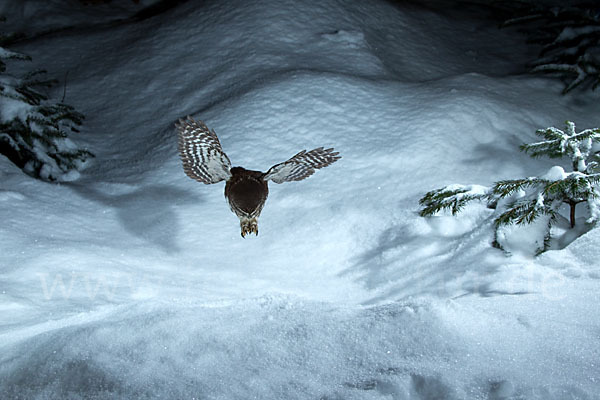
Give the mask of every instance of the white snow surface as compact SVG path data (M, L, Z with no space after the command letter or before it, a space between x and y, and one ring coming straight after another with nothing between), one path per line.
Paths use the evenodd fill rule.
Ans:
M497 180L542 175L557 160L534 160L517 150L521 143L534 141L536 129L572 120L580 126L597 127L597 94L580 92L560 97L561 82L516 73L532 53L517 32L501 30L473 5L444 10L383 1L185 1L155 18L105 25L102 14L93 20L97 27L73 28L37 36L12 47L34 57L32 67L45 67L53 77L68 77L65 101L86 115L84 129L72 139L97 155L77 181L53 185L30 178L0 157L0 399L600 399L600 231L592 229L566 247L535 257L493 249L492 211L475 203L458 216L418 217L418 199L429 190L454 183L490 185ZM206 186L185 177L176 150L175 120L190 114L215 130L233 164L263 171L303 149L334 147L344 158L304 181L270 186L270 195L259 221L260 236L241 239L239 223L223 199L223 183ZM32 2L24 15L19 0L5 1L8 20L34 14L36 32L44 32L43 6L50 16L62 15L72 26L83 26L90 8L78 12L74 1ZM120 19L103 6L107 21ZM48 31L63 19L50 18Z
M563 168L564 167L558 166L553 166L543 175L539 178L544 179L550 181L558 181L566 179L568 175Z

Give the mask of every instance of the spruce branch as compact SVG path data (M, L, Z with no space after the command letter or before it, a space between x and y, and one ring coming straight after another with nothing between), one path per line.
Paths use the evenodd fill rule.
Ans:
M541 48L538 59L530 64L531 72L556 75L564 81L565 85L562 93L566 94L588 82L593 91L600 83L600 60L598 56L600 48L600 16L597 11L597 4L590 2L573 6L567 6L553 7L541 4L524 4L513 11L513 16L507 19L502 26L519 26L528 36L528 42L541 44Z
M539 180L536 178L524 178L526 179L506 180L502 180L495 183L492 189L492 193L496 194L500 198L505 198L510 196L521 190L524 190L528 188L539 184Z
M443 210L450 210L453 216L457 214L470 202L476 200L482 201L489 200L489 195L486 188L482 187L476 187L475 191L472 187L468 187L462 186L458 188L454 185L431 191L426 194L419 202L424 208L418 213L422 216L431 216Z
M423 208L420 212L420 216L429 216L443 210L450 210L453 216L463 209L467 203L475 200L486 201L489 205L496 204L496 216L493 222L496 228L494 244L501 247L507 231L500 233L500 227L513 224L518 225L532 224L543 215L549 217L544 227L544 247L536 250L543 252L549 244L552 225L556 223L561 206L566 203L569 207L568 219L572 229L576 225L576 206L581 203L587 203L590 216L586 221L591 224L600 220L600 128L586 129L577 133L575 123L566 120L564 131L553 127L537 130L536 134L546 140L521 145L520 149L533 157L547 156L551 158L569 158L573 167L572 172L566 172L560 164L553 167L543 176L497 181L490 189L479 186L452 185L428 192L419 202Z
M29 56L9 50L3 47L7 39L7 35L0 35L0 107L4 107L0 122L0 152L27 173L35 177L51 181L63 179L73 179L74 174L67 175L70 171L80 169L86 160L94 156L89 150L78 148L67 136L71 132L77 132L85 117L71 106L51 100L46 93L47 89L55 85L57 80L45 78L45 70L34 70L20 77L8 74L6 60L32 60Z
M556 216L556 211L544 204L540 204L537 198L525 201L521 200L513 202L508 206L506 211L500 214L494 221L495 225L498 227L504 225L516 224L518 225L529 224L533 223L536 219L542 215L549 215L553 220Z
M586 161L589 156L594 141L600 141L600 128L590 129L577 133L575 125L572 121L566 121L565 131L552 127L537 130L536 135L541 136L546 139L545 141L521 145L520 149L533 157L547 156L551 158L560 158L566 155L570 157L575 171L585 172L587 168Z

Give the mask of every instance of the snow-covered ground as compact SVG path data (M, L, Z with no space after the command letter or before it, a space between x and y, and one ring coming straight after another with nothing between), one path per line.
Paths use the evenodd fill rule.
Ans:
M452 183L490 185L496 180L543 174L555 163L518 153L518 145L535 139L534 130L573 120L582 128L597 127L598 94L579 92L560 97L561 82L521 74L525 62L535 53L515 31L499 30L481 9L467 5L449 10L383 1L322 0L188 1L154 17L127 19L136 12L136 5L74 7L71 0L31 1L9 0L0 9L8 18L6 28L23 29L30 24L35 35L12 48L34 56L32 67L44 67L54 78L68 75L65 100L87 116L82 133L71 138L97 155L78 181L56 185L33 180L0 156L0 398L5 399L194 399L600 399L600 230L591 230L565 248L535 257L493 249L492 211L474 204L459 216L418 217L418 199L427 191ZM233 164L262 171L304 149L334 146L344 158L305 181L270 186L270 196L259 222L260 236L240 238L239 223L223 198L223 183L207 187L185 177L177 154L174 121L189 114L206 122L218 135ZM61 97L63 86L52 89Z

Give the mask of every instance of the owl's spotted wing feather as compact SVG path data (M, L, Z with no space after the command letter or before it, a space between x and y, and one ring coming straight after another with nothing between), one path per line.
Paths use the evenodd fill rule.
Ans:
M178 147L184 170L187 175L191 178L206 184L210 184L229 179L230 175L231 162L222 149L219 141L214 131L210 130L202 121L197 121L188 116L186 120L180 119L176 126L178 130Z
M338 152L333 152L334 148L325 149L322 147L309 151L303 150L285 162L277 164L271 167L264 176L264 180L271 180L276 183L281 183L286 182L303 180L311 175L318 169L328 166L341 158Z

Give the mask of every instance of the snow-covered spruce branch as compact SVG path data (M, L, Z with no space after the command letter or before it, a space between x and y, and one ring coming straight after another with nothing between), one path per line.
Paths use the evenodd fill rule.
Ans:
M597 158L597 154L600 149L598 144L600 143L600 128L590 129L577 133L574 122L566 121L565 131L552 127L537 130L536 135L543 137L543 141L520 146L521 150L529 154L533 157L547 156L551 158L556 158L569 157L572 162L573 170L585 173L590 172L588 167L587 160L590 156Z
M511 196L517 192L539 185L539 181L537 177L528 178L513 180L504 180L496 182L492 188L491 192L495 194L500 198L505 198Z
M598 161L589 161L597 158L600 151L600 129L587 129L578 133L573 122L567 121L565 131L553 127L537 130L536 134L547 140L523 145L519 148L534 157L547 156L553 158L566 157L570 159L574 171L566 173L562 166L554 166L543 176L498 181L490 188L477 185L451 185L428 192L420 201L421 206L420 215L425 217L434 215L441 211L448 210L455 216L471 201L485 201L490 208L496 208L494 221L497 238L499 229L503 226L514 224L519 225L531 224L542 216L548 217L544 227L544 246L547 246L551 226L556 222L561 206L566 203L569 207L569 221L572 229L576 225L576 205L584 202L588 205L589 217L585 222L592 224L600 220L600 172L596 172Z
M529 37L530 42L537 43L542 46L538 60L531 63L531 72L551 74L561 77L565 83L563 95L587 82L594 90L600 83L600 16L597 10L597 5L592 2L571 6L552 7L534 2L529 3L519 2L517 6L513 5L513 17L506 20L502 26L520 26Z
M424 207L420 212L420 216L431 216L443 210L450 210L453 216L460 212L466 204L474 200L485 201L489 200L489 188L478 185L471 185L467 186L459 185L451 185L446 187L428 192L419 202Z
M496 226L515 224L520 225L533 223L538 218L543 215L548 215L553 219L556 217L557 211L553 205L537 198L533 199L520 199L510 203L506 210L496 217L494 222Z
M94 155L88 151L77 147L68 137L70 132L78 132L78 128L82 123L84 116L71 106L51 100L44 91L54 85L57 81L40 78L45 71L34 71L22 76L14 76L7 72L7 60L31 60L29 56L11 51L2 46L6 43L6 36L0 36L0 152L29 175L49 181L60 181L76 179L86 160Z

